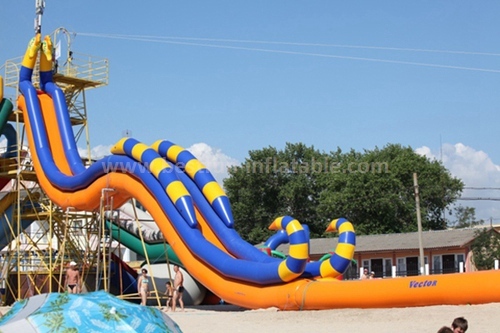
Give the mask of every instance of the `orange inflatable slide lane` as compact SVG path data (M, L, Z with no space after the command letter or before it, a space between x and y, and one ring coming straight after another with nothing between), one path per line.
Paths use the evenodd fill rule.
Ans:
M79 210L97 211L103 194L112 196L117 207L133 197L140 201L151 215L187 270L192 276L225 301L247 308L260 308L275 307L288 310L325 309L354 307L363 308L403 307L448 304L473 304L500 302L500 272L495 271L355 281L340 281L333 278L337 272L337 266L329 264L321 265L318 276L306 277L302 274L308 269L308 240L300 223L292 218L284 217L273 223L273 228L285 229L290 238L291 256L284 260L270 258L255 248L247 253L237 253L229 244L246 249L253 247L231 233L231 239L214 241L215 231L208 230L222 226L232 231L232 222L227 200L219 188L210 192L214 185L211 181L194 180L200 167L186 170L165 159L156 150L129 138L120 140L113 149L114 154L96 162L87 168L80 162L63 93L52 81L51 71L43 71L48 60L45 53L41 54L41 92L37 92L31 82L35 56L30 57L34 45L30 45L20 72L20 88L22 96L17 103L24 116L27 135L34 165L40 184L51 200L64 209L70 207ZM351 257L355 246L347 242L335 253L344 258ZM166 171L178 173L178 177L166 176ZM42 43L39 37L34 43ZM346 236L354 232L348 230Z

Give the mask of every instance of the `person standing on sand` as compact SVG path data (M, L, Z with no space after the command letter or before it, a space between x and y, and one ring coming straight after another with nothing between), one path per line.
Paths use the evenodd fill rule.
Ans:
M140 297L141 297L141 305L146 305L148 294L149 296L149 280L147 274L148 273L147 269L143 268L141 271L142 275L140 277L139 276L137 289Z
M182 311L184 311L184 304L182 298L183 293L184 289L183 284L183 275L181 271L179 270L179 266L175 264L173 268L175 273L174 282L174 296L172 302L172 311L175 313L177 300L178 300Z
M79 283L80 281L80 277L79 270L78 270L76 262L72 261L71 261L69 265L69 267L66 272L65 283L65 290L67 290L69 294L70 293L76 293L74 294L80 293Z
M167 298L165 306L166 306L165 310L168 311L170 310L168 309L173 307L172 302L173 302L174 290L173 286L172 281L167 281L166 284L166 290L164 294L166 297Z

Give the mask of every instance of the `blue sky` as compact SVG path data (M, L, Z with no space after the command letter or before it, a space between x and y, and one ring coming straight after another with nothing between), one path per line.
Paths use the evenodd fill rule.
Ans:
M137 139L149 144L159 139L167 139L190 149L210 167L215 168L219 179L224 177L223 166L243 162L249 151L269 146L283 148L286 142L301 142L327 152L340 147L343 151L370 149L392 143L408 145L426 156L441 159L454 175L463 179L468 187L500 187L500 152L498 148L500 116L500 45L498 41L500 5L499 1L375 1L371 0L335 1L262 0L258 1L109 1L95 0L77 1L47 0L43 20L43 31L46 35L61 26L76 34L71 45L75 52L108 58L110 66L109 86L87 92L91 144L96 155L102 154L128 130ZM34 1L2 0L0 27L0 62L22 55L33 33ZM500 220L500 201L460 201L461 204L477 207L477 218ZM500 190L467 190L463 197L500 197Z

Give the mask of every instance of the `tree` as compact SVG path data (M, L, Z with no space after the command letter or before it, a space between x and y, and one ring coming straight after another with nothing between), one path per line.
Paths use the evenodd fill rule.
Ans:
M415 153L412 148L394 144L390 144L382 149L367 150L362 154L352 150L346 154L342 154L340 150L330 154L331 158L339 162L338 172L323 175L321 185L324 189L321 195L318 209L321 214L327 216L347 216L354 224L358 234L410 232L417 230L415 198L414 194L413 173L417 172L420 195L420 204L423 228L429 230L439 230L447 228L443 213L447 206L456 200L462 191L463 183L458 179L452 177L448 170L438 161L432 161Z
M271 234L266 228L274 218L283 215L291 215L302 223L308 224L313 237L321 236L329 221L335 218L342 217L348 218L354 225L358 234L388 233L413 231L417 229L413 180L413 173L418 172L423 229L446 229L443 211L458 198L463 187L462 181L451 176L447 169L439 161L432 161L415 153L411 148L398 145L388 145L382 149L366 150L362 153L352 150L346 153L338 149L329 153L320 152L312 147L308 147L301 143L297 144L287 143L283 152L271 147L249 152L249 156L242 165L229 170L229 177L225 179L224 186L232 204L236 228L244 238L254 243L264 241Z
M453 208L453 214L456 220L449 222L449 226L455 229L471 227L484 224L484 220L476 220L475 213L475 207L466 207L459 205Z
M484 228L476 231L476 237L473 242L471 248L473 255L473 260L474 264L478 270L486 270L494 268L494 263L496 259L500 259L500 235L494 229L490 228Z
M249 152L249 156L241 166L229 168L229 177L224 180L224 187L231 202L236 223L236 229L244 238L253 243L261 242L272 234L266 229L274 219L283 215L291 215L302 223L309 224L313 236L321 234L327 225L321 222L321 230L316 229L318 217L316 213L318 187L316 183L316 179L321 162L322 154L313 147L307 147L303 144L293 144L287 143L284 151L279 151L275 148L271 147Z

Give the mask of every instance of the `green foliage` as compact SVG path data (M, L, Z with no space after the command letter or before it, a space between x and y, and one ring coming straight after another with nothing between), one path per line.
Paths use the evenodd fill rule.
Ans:
M388 145L382 149L367 150L363 154L352 151L346 154L342 154L338 151L330 156L340 162L342 172L323 175L323 188L318 209L324 216L345 216L353 222L358 234L410 232L417 231L415 198L414 194L413 173L417 173L420 197L420 204L422 219L423 230L440 230L446 227L443 211L450 204L457 199L463 187L462 182L454 177L437 161L431 161L424 157L417 154L409 147L402 147L398 145Z
M478 270L488 270L494 268L494 263L495 259L500 259L500 235L493 229L484 228L476 232L476 237L471 247L473 254L473 260L474 264Z
M312 147L309 148L302 144L287 144L284 151L279 151L272 147L266 148L259 151L249 151L250 156L242 165L229 170L229 177L223 183L228 196L230 198L238 232L246 239L251 242L256 243L266 239L272 234L267 228L275 218L284 215L292 215L301 222L314 226L317 219L316 212L318 187L315 180L319 174L312 171L310 163L320 161L322 155ZM312 233L316 232L312 226Z
M459 205L453 209L453 215L455 216L455 220L448 223L450 227L455 229L471 227L484 224L484 220L476 220L475 213L475 208L471 207L466 207Z
M287 144L283 152L271 147L249 152L249 156L242 165L229 169L229 176L223 183L231 202L237 230L244 238L253 243L264 241L272 234L266 228L275 218L284 215L290 215L310 227L312 237L322 236L326 225L334 218L346 217L353 223L358 234L388 233L416 231L417 227L413 180L413 172L418 174L423 229L445 229L444 209L458 198L463 187L461 180L452 177L442 164L428 159L415 153L412 148L398 145L388 145L382 149L366 150L362 153L352 150L344 154L340 149L329 153L320 152L303 144Z

